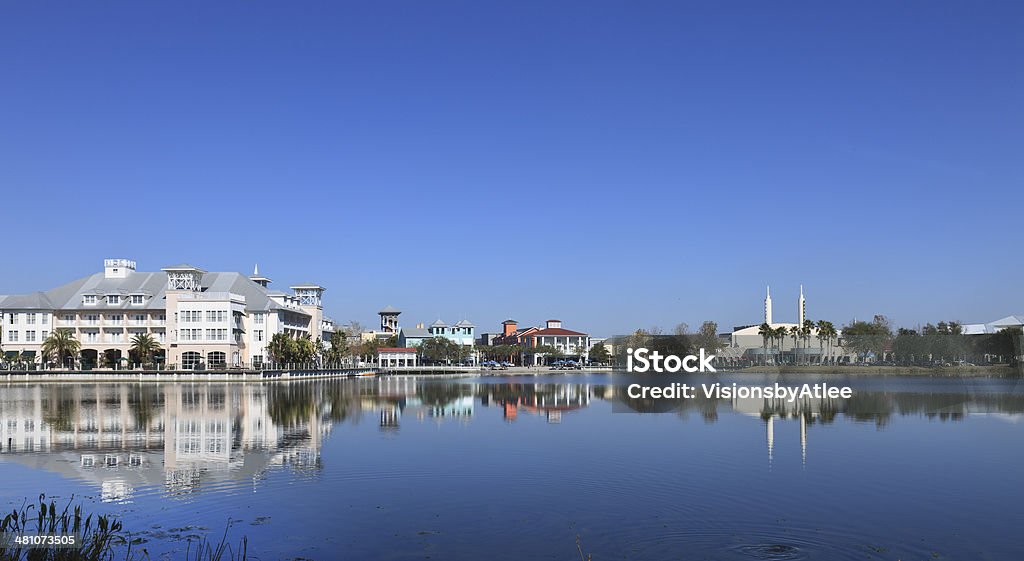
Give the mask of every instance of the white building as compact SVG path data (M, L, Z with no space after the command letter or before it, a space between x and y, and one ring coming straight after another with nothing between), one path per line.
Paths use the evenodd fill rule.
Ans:
M796 323L774 322L772 300L768 286L764 303L764 315L762 324L755 324L735 327L731 334L728 348L719 353L720 358L728 358L736 362L742 359L762 361L765 353L765 340L761 332L761 325L766 324L775 331L781 328L786 329L787 335L779 340L770 338L767 342L767 352L770 357L765 362L777 362L781 360L803 362L805 357L811 362L836 360L846 354L834 340L830 356L826 344L817 340L818 330L816 326L810 329L806 339L798 334L795 338L792 333L801 329L806 318L806 298L801 284L797 301ZM802 357L797 360L796 355Z
M84 366L105 366L140 362L130 351L132 338L143 333L151 336L163 347L159 357L166 365L186 369L202 365L212 368L261 364L268 361L266 346L271 337L278 333L327 341L334 329L333 322L323 315L321 297L324 287L310 283L292 286L292 295L269 289L270 279L260 275L257 269L251 277L231 272L208 272L187 264L165 267L159 272L139 272L134 261L123 259L106 259L102 271L48 291L24 295L0 296L0 344L8 357L18 353L30 363L41 363L41 345L55 329L69 330L82 345L76 364Z

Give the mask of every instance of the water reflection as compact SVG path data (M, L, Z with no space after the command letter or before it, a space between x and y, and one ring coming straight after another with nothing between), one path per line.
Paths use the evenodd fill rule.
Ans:
M436 380L396 377L375 379L296 382L281 384L172 383L168 384L8 385L0 388L0 458L90 482L106 501L129 501L139 489L155 489L168 497L184 497L226 481L258 486L268 470L282 469L301 476L318 477L322 446L336 424L375 418L382 432L397 433L405 423L469 423L478 415L499 416L512 425L533 416L551 423L574 422L574 416L598 402L607 402L614 410L665 412L665 402L629 399L622 384L549 383ZM777 420L798 420L801 454L806 462L809 433L815 425L827 425L841 418L887 427L894 416L916 415L943 421L958 421L973 413L996 413L1014 421L1024 418L1024 396L1017 392L934 392L858 389L850 399L805 399L790 403L783 400L697 398L672 402L668 413L685 421L695 414L706 423L716 423L724 413L761 418L769 463L774 456Z

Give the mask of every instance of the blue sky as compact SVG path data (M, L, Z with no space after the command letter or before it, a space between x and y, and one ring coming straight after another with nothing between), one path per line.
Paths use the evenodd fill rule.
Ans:
M841 323L883 312L902 325L945 319L984 321L1024 311L1020 233L1024 139L1024 4L1017 2L407 2L206 2L6 3L0 12L0 198L6 243L0 294L44 289L99 270L104 257L132 257L145 271L184 261L212 270L250 271L256 261L279 289L304 280L322 283L330 316L371 324L379 307L402 307L404 324L467 317L487 332L508 316L530 324L552 317L596 335L714 318L723 327L760 321L764 285L772 284L777 322L795 318L798 284L805 284L809 317Z

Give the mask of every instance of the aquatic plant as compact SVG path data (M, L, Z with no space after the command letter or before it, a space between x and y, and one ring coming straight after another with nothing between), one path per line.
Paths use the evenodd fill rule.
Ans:
M55 500L47 502L45 494L40 494L38 504L24 503L20 509L14 509L0 521L0 561L111 561L122 558L126 561L149 560L148 550L133 550L133 540L120 521L106 515L84 515L81 505L74 505L74 495L59 513ZM187 542L186 559L193 561L245 561L247 557L247 538L241 538L236 552L227 542L227 531L230 526L230 521L219 543L214 544L205 537L199 538L193 551L193 539ZM65 543L58 546L30 546L14 542L14 536L52 536ZM69 543L72 535L74 544Z

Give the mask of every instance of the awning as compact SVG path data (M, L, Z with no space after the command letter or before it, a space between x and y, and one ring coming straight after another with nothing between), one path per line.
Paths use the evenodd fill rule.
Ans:
M36 354L36 351L32 350L24 350L26 351L22 351L22 356L26 358L34 358Z
M15 358L19 355L19 351L6 351L4 354L6 358L11 359Z

